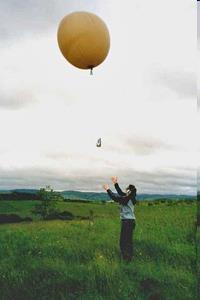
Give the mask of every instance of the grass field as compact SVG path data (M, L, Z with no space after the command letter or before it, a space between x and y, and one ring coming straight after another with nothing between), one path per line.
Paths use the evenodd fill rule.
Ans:
M163 203L151 205L147 203L141 203L135 207L137 223L134 235L135 251L134 260L128 264L120 261L118 242L120 226L118 206L114 204L90 203L79 203L63 202L59 204L60 211L67 210L76 216L89 217L93 211L94 220L82 220L78 218L72 221L42 221L30 213L35 203L34 201L0 201L0 213L16 213L24 217L31 216L34 221L29 223L7 224L0 226L0 285L1 289L0 300L8 300L81 299L86 300L117 299L156 300L160 299L189 300L197 299L197 279L196 256L195 233L196 203Z

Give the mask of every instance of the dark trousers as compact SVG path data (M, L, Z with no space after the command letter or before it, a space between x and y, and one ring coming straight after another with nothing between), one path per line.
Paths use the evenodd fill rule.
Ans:
M131 261L131 260L133 256L133 233L136 223L135 225L135 220L131 219L125 219L121 220L121 226L120 243L120 247L122 258L123 260L127 261Z

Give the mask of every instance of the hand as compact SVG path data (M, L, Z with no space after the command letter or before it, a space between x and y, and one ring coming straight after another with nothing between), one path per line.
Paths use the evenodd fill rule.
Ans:
M108 184L104 184L103 187L105 191L106 189L106 192L109 188Z
M114 185L115 184L119 181L118 180L117 176L112 176L111 179Z

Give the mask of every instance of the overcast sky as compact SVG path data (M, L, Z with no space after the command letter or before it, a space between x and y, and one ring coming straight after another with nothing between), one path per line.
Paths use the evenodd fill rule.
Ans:
M196 168L197 164L196 139L197 126L196 105L196 2L189 0L148 1L134 0L87 0L82 1L74 0L17 0L0 1L0 76L1 80L0 91L0 189L15 188L38 188L50 184L54 189L65 190L71 189L93 191L101 191L103 183L108 182L111 175L118 175L122 188L131 183L135 184L139 193L169 193L196 194ZM111 37L111 49L106 61L94 70L94 75L90 76L88 71L83 71L72 66L64 59L58 48L56 35L59 22L67 14L78 9L96 13L107 23ZM96 148L96 140L102 136L102 148Z

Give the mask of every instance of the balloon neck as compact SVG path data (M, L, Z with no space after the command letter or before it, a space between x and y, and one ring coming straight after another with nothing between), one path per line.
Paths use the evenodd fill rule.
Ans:
M90 70L90 75L93 75L93 70L94 66L88 66L88 67Z

